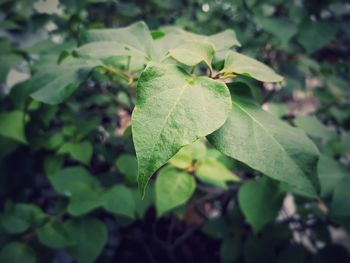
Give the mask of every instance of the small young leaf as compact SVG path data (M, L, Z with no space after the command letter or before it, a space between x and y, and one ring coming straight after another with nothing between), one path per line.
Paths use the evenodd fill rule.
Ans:
M207 64L210 69L211 67L211 63L215 53L215 48L211 43L204 41L188 41L173 49L168 52L170 56L182 63L189 66L194 66L198 64L203 61Z
M132 115L132 133L138 161L138 179L141 195L143 195L148 181L152 174L164 164L179 151L182 147L195 141L199 138L207 135L219 128L225 121L231 109L230 95L228 89L225 84L219 82L205 77L194 77L189 75L180 68L175 65L165 64L150 63L141 75L137 87L137 99L136 106Z
M170 210L179 206L187 202L192 195L195 189L196 185L194 178L190 174L180 171L172 167L168 167L161 170L158 175L156 181L155 185L156 203L157 213L159 217Z
M303 131L292 127L277 119L263 110L258 106L249 101L233 95L233 109L226 123L217 131L212 134L208 137L209 141L219 150L225 154L240 161L272 178L286 183L292 186L300 192L308 196L313 197L317 197L318 182L316 174L316 169L319 153L316 147Z
M265 225L275 219L282 204L282 198L278 193L278 189L275 185L270 182L265 178L260 178L256 180L251 180L245 183L240 189L238 195L238 199L239 205L243 212L247 220L252 226L255 233L259 232Z
M279 82L283 80L283 77L275 73L271 68L260 62L254 59L234 51L229 51L226 56L225 61L224 67L221 71L221 73L228 74L237 74L246 75L263 82Z
M196 171L196 176L202 181L209 184L215 185L220 187L227 188L227 183L230 182L239 182L240 178L238 177L228 169L220 162L215 159L211 158L210 158L200 165Z

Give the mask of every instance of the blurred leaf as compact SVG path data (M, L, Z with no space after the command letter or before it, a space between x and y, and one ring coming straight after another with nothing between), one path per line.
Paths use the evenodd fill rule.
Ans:
M85 79L94 67L100 65L100 62L96 61L79 60L77 59L67 63L63 63L55 66L49 65L44 69L41 70L30 79L27 84L27 88L30 92L33 99L49 104L57 104L61 103L67 99L78 87Z
M116 165L118 169L123 175L128 176L126 177L133 180L131 181L136 181L137 173L137 160L135 156L134 155L126 154L121 154L116 161Z
M239 238L237 237L227 237L223 239L220 249L220 254L221 262L224 263L232 262L236 261L239 257L241 252L241 242Z
M57 193L67 196L70 200L68 207L68 212L71 214L76 216L84 214L96 208L100 207L102 203L100 199L100 195L102 188L99 181L95 177L91 176L87 170L81 167L73 167L71 168L66 168L60 171L49 177L49 179L54 188Z
M189 168L192 164L192 157L190 153L185 150L186 147L184 147L174 156L169 160L169 163L178 168L183 169Z
M0 215L0 221L2 226L8 233L13 234L17 234L25 232L30 226L34 228L41 225L43 223L47 216L43 213L41 209L33 204L28 204L22 203L14 204L8 203L5 208L5 212Z
M185 203L189 200L193 193L195 189L196 185L194 178L190 174L183 172L171 167L168 167L161 170L158 175L156 181L155 185L156 203L157 213L159 217L165 213Z
M90 163L93 152L93 148L90 142L88 141L85 141L77 143L69 142L64 143L58 150L58 154L68 154L74 159L82 163L87 165Z
M340 164L340 163L329 157L325 155L321 155L318 164L318 175L321 187L321 196L324 197L329 196L342 179L342 178L346 176L346 170Z
M56 221L50 221L48 222L42 227L37 230L37 234L39 239L41 243L51 248L60 248L69 246L76 245L74 238L69 231L67 227L67 223L63 223L55 220Z
M287 47L289 40L296 34L298 30L297 26L287 19L285 18L274 18L268 17L270 18L262 17L253 17L254 21L257 25L257 26L262 28L266 31L276 36L281 43L282 47Z
M12 111L10 112L0 113L0 135L4 136L5 137L10 138L22 143L27 143L27 141L25 135L25 130L24 126L25 122L25 116L23 112L19 111Z
M257 233L268 223L273 221L277 216L282 204L282 199L278 192L278 188L270 182L265 178L259 178L259 179L247 181L240 189L238 195L238 199L239 205L243 212L247 220L252 227L255 233Z
M69 253L75 258L78 263L91 263L95 262L95 261L102 251L107 242L108 235L107 233L107 229L104 223L97 219L85 217L85 218L78 219L72 220L67 223L67 227L69 231L76 241L76 245L68 248Z
M297 117L294 121L296 125L296 126L301 128L309 135L313 137L320 138L327 140L329 140L335 137L335 134L322 123L315 117L311 116L300 116L302 117Z
M113 187L104 192L101 197L103 203L103 207L109 212L119 215L125 216L132 219L135 218L135 202L134 197L132 192L128 187L121 185L117 185Z
M330 212L332 216L337 217L345 217L350 218L350 202L347 201L350 200L350 178L349 174L348 174L343 177L343 179L339 181L334 190L332 200L330 207Z
M0 252L0 262L3 263L36 263L36 255L34 251L31 247L26 244L18 242L12 242L3 247Z
M337 26L333 23L329 21L316 21L314 22L307 22L302 25L299 32L298 37L298 41L301 43L308 53L312 53L325 46L335 37L337 30Z

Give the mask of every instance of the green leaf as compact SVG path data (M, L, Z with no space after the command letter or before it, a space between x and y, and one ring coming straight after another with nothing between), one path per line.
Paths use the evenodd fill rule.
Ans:
M69 253L75 258L78 263L93 263L101 253L104 247L107 242L107 229L104 223L97 219L93 218L89 218L85 217L80 219L72 220L68 222L67 227L69 231L76 241L76 245L68 248Z
M13 139L22 143L27 143L26 136L25 138L25 134L24 123L25 125L24 113L20 111L12 111L10 112L0 113L0 135L9 138Z
M141 195L143 195L148 181L153 173L169 160L172 157L184 146L190 144L199 138L207 135L219 128L224 123L231 108L230 95L228 89L224 84L206 77L196 77L189 75L180 68L175 65L150 63L141 75L137 87L137 99L136 106L132 115L132 133L138 161L138 179Z
M220 162L215 159L211 158L209 158L200 165L196 171L196 175L199 179L205 183L211 184L217 186L224 188L227 188L227 183L232 182L239 182L240 178L238 177L228 169Z
M134 196L133 197L133 192L127 187L122 185L118 185L109 189L105 192L103 193L101 198L103 203L103 207L109 212L119 215L125 216L132 219L135 218L135 209L136 211Z
M175 168L168 167L161 170L158 175L155 183L156 205L157 213L159 217L165 213L185 203L189 200L193 193L196 187L196 183L193 177L189 174L185 172L180 171Z
M319 153L316 147L303 131L288 125L264 111L258 106L247 100L240 98L233 93L233 109L225 125L208 137L209 141L219 150L225 154L244 163L270 177L288 184L299 191L299 192L311 197L317 197L318 182L316 175L316 167Z
M61 221L53 220L55 221L50 221L48 222L42 227L37 230L37 234L39 239L41 243L51 248L60 248L75 245L76 243L73 236L72 236L67 227L67 223L59 222Z
M321 190L321 197L325 197L330 195L339 183L346 175L346 170L342 167L340 163L333 159L325 155L321 155L318 164L318 177L320 182Z
M89 30L85 33L84 37L85 43L96 42L103 42L101 43L95 43L89 44L85 47L80 50L87 54L91 51L93 56L98 56L103 57L110 54L114 56L121 55L130 55L136 53L146 56L149 59L157 59L157 54L155 50L153 40L150 32L147 26L144 22L137 22L126 27L114 29L95 29ZM95 47L97 49L94 51ZM97 53L100 52L100 55Z
M260 81L265 82L281 82L283 79L283 77L275 73L271 68L260 62L254 59L234 51L229 51L226 56L225 61L224 67L221 71L221 73L228 74L237 74L246 75Z
M3 263L36 263L36 255L33 249L26 244L18 242L12 242L2 248L0 252L0 262Z
M33 76L27 83L27 87L31 94L31 97L39 101L49 104L58 104L66 100L79 86L86 78L93 68L101 64L101 63L97 61L78 60L74 60L67 63L63 63L59 65L53 66L49 66L44 69Z
M72 168L67 168L60 171L49 177L49 179L54 188L57 193L67 196L70 200L68 207L68 212L75 216L81 215L101 206L100 192L102 192L102 188L99 181L95 177L91 176L89 172L85 169L81 167L74 167Z
M198 64L203 61L207 64L210 69L211 67L211 63L215 53L215 48L211 43L203 41L187 41L182 44L174 49L170 50L168 54L178 61L186 65L190 66L194 66Z
M238 199L239 205L245 217L249 223L252 227L255 233L259 232L266 224L274 220L277 216L282 204L282 199L278 192L277 187L265 178L258 178L260 179L247 181L240 189L238 195Z
M81 142L67 142L62 145L58 150L58 154L68 154L74 159L82 163L87 165L90 163L93 152L93 148L90 142L88 141L85 141Z
M327 140L329 140L335 137L335 134L330 130L322 123L315 117L311 116L302 116L297 118L293 121L295 122L296 126L301 128L309 135L313 137L320 138Z

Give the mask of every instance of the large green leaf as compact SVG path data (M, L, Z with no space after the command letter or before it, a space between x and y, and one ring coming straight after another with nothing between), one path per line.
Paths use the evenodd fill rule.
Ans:
M162 216L162 215L170 210L179 206L187 202L192 195L194 191L196 186L195 179L189 174L185 172L180 171L175 168L171 167L166 167L160 171L157 177L155 185L156 205L158 216Z
M229 51L226 56L225 61L224 67L221 71L221 73L228 74L237 74L246 75L260 81L265 82L279 82L283 80L283 77L274 72L271 68L260 62L254 59L234 51Z
M90 263L94 262L101 252L107 242L107 229L104 223L97 219L93 218L89 218L85 217L85 218L78 219L70 221L67 225L67 228L74 238L77 244L68 248L69 253L75 258L78 263Z
M278 188L266 178L260 178L256 180L251 180L245 183L240 189L238 195L238 199L239 205L248 222L250 223L255 232L259 232L266 224L274 220L277 216L282 204L282 199L278 192Z
M194 66L198 64L203 61L207 64L210 69L211 67L211 62L214 56L215 52L215 48L211 43L204 41L188 41L173 49L169 51L169 55L180 62L186 65L190 66Z
M57 104L62 102L68 98L79 86L86 78L93 68L101 64L101 63L97 61L88 60L73 60L63 64L53 66L49 65L44 69L40 71L31 78L28 83L27 87L31 94L31 97L39 101L49 104Z
M184 146L196 141L199 138L208 135L223 125L231 109L230 95L228 88L224 84L206 77L199 77L191 76L175 65L165 64L150 63L141 75L137 87L137 99L136 106L132 115L132 133L138 161L138 179L140 192L143 195L148 181L152 174L164 164Z
M338 218L345 217L350 218L350 201L349 203L350 195L350 190L349 192L350 184L350 175L348 174L347 174L339 182L335 188L333 195L331 204L330 209L331 215L332 215Z
M316 197L317 193L318 183L316 175L316 166L319 154L317 149L310 139L306 136L304 132L296 128L290 126L272 116L250 101L239 97L233 94L233 109L228 119L223 127L209 136L209 141L219 150L227 155L240 161L272 178L286 183L298 190L299 192L312 197Z
M23 112L19 111L10 111L12 112L8 112L0 113L0 135L9 138L13 139L22 143L27 143L27 139L26 141L24 126L25 122L25 116Z
M16 242L12 242L2 248L0 252L0 262L3 263L36 263L36 255L34 251L31 247L24 243Z
M139 54L143 55L149 59L156 59L158 56L155 50L153 40L150 32L147 26L144 22L137 22L127 27L112 29L96 29L88 30L83 37L86 43L91 43L86 46L77 51L88 55L90 51L93 56L99 56L103 57L107 55L117 56L120 55L126 55ZM100 43L92 43L90 42L102 42Z

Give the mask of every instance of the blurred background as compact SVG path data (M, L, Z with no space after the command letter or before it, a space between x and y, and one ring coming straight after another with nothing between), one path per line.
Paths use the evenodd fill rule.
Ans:
M59 263L80 262L204 262L350 262L350 74L350 1L331 0L212 0L128 0L0 0L0 249L0 263L52 262ZM89 29L123 27L140 20L145 21L154 36L165 26L176 26L195 33L207 35L233 28L242 46L238 51L264 62L285 77L282 85L253 83L256 87L254 95L266 111L287 122L304 130L319 148L321 156L318 166L321 194L319 200L312 200L291 193L281 195L271 208L269 194L260 202L255 203L254 192L251 196L252 205L263 214L258 231L247 222L237 199L239 186L259 174L243 164L222 155L203 140L187 147L172 159L169 165L196 174L198 182L195 193L181 205L159 216L153 181L144 200L140 198L136 184L137 164L130 132L130 115L134 106L135 95L122 83L115 82L96 72L64 103L57 105L47 105L30 98L26 86L31 76L69 56L74 48L81 44L83 32ZM100 193L108 189L110 194L103 199L108 203L101 206ZM239 176L241 183L230 182L229 176ZM266 183L273 189L277 187L275 182L269 179Z

